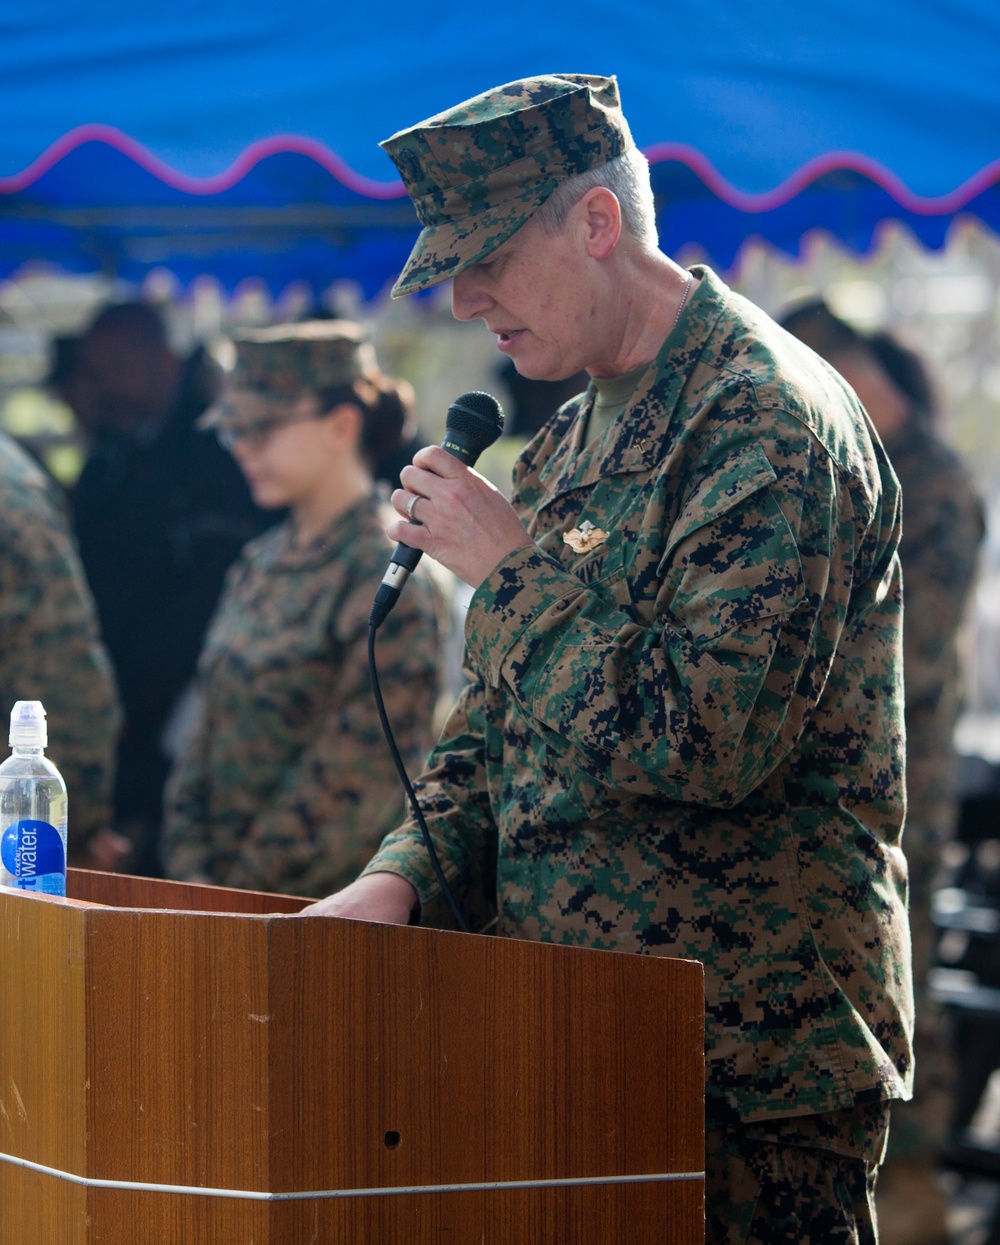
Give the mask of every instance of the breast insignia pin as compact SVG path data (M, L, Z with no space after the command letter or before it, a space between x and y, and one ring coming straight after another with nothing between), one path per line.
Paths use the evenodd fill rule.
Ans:
M579 526L564 533L562 539L575 553L587 553L603 544L609 536L608 532L594 525L588 520L584 520Z

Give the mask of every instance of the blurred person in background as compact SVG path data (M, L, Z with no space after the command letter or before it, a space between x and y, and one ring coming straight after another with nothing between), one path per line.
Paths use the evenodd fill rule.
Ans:
M245 543L275 520L255 506L241 474L221 447L195 430L194 423L210 401L218 381L201 350L185 363L170 350L161 316L145 302L125 302L103 308L86 329L59 386L89 440L87 459L72 496L73 521L83 563L120 688L124 711L115 793L116 826L133 844L126 866L132 872L157 876L163 785L170 765L163 736L172 713L192 680L205 629L219 597L224 574Z
M65 778L69 799L69 864L92 868L115 869L129 847L112 829L112 790L116 746L121 717L110 661L99 636L96 613L71 534L60 489L13 439L0 431L0 723L6 741L8 715L17 699L40 699L47 714L48 754Z
M497 378L505 387L510 395L504 427L504 435L526 443L533 439L543 426L562 405L585 390L589 381L587 371L580 371L562 380L550 381L521 376L510 359L504 359L497 369Z
M375 482L385 484L387 493L400 486L399 475L403 467L409 464L414 454L427 443L423 435L416 425L412 412L408 412L402 433L398 441L385 448L380 448L370 467Z
M909 898L916 1004L914 1099L909 1103L894 1103L887 1161L877 1190L882 1245L946 1243L945 1199L931 1176L951 1118L953 1065L942 1014L925 986L937 939L931 916L932 893L941 864L941 846L953 836L957 819L956 760L952 740L960 697L956 639L976 573L977 553L985 531L983 507L966 466L938 435L932 386L920 358L885 331L865 337L834 315L822 300L813 300L787 311L781 323L829 362L855 389L881 438L903 487L903 534L899 552L903 568L905 721L907 742L907 811L902 845L909 865Z
M384 531L393 514L374 486L374 463L396 452L410 425L414 395L407 383L382 376L360 326L325 319L239 335L223 398L200 422L230 448L260 507L289 509L287 521L249 545L229 576L200 661L194 722L168 782L163 854L169 877L316 897L352 881L402 812L403 796L381 728L369 677L367 653L368 617L392 549ZM386 709L401 754L410 769L422 766L432 741L432 720L441 683L439 650L447 612L427 565L422 565L379 633L375 652Z

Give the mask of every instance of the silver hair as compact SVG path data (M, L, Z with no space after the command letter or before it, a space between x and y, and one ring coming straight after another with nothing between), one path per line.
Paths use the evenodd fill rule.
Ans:
M612 191L620 203L624 228L647 250L656 250L658 246L654 201L651 187L648 162L639 149L632 147L626 152L602 165L571 177L560 183L534 216L548 233L553 234L561 230L572 207L593 187L603 187Z

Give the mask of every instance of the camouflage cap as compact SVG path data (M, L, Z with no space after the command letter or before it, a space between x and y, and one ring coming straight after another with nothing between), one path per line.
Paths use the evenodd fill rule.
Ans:
M398 169L424 228L392 293L395 297L442 282L478 262L512 236L564 180L614 159L635 146L620 106L616 79L589 75L553 74L522 79L493 89L392 136L382 144Z
M218 401L201 416L196 425L200 430L245 427L268 420L281 419L305 395L349 385L363 375L377 370L374 351L363 326L351 321L315 320L240 332L224 344L222 361L226 373L223 391Z

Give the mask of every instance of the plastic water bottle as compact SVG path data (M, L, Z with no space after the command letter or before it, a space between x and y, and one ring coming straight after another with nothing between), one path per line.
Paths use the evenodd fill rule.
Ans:
M49 895L66 895L67 817L68 803L66 786L56 767L43 754L48 741L44 709L40 701L17 701L11 711L9 740L13 753L0 766L0 885Z

